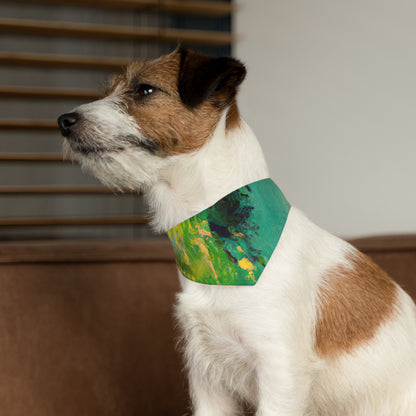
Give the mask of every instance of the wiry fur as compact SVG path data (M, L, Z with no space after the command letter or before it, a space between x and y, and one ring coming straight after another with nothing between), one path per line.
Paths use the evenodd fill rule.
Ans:
M255 407L257 416L415 416L416 409L416 308L409 296L393 283L381 287L388 279L369 261L348 244L315 226L300 211L292 207L283 234L273 255L257 284L249 287L209 286L193 282L180 275L182 289L177 298L176 315L183 332L183 342L194 416L230 416L239 414L241 403L245 401ZM83 116L81 123L64 144L67 154L109 186L143 191L150 209L154 228L161 233L211 205L228 193L248 183L268 177L268 170L261 150L253 133L242 120L237 120L234 106L232 129L225 121L240 79L217 80L210 78L210 93L199 103L198 97L189 97L189 103L198 102L195 107L183 105L176 85L164 86L174 91L148 101L127 105L122 87L115 87L107 98L74 110ZM163 99L167 105L179 105L186 117L194 117L201 105L213 112L217 121L208 138L200 136L197 149L181 145L183 150L179 153L159 143L158 151L140 144L150 139L142 130L139 113L157 104L154 116L154 131L163 131L157 111L164 111ZM378 295L374 308L366 303L365 315L372 321L355 329L353 343L348 338L348 325L366 317L350 308L359 308L369 298L362 296L368 285L360 285L368 277L366 270L371 270L371 290ZM177 80L180 69L179 50L161 60L160 65L169 64ZM341 310L334 304L334 287L342 305ZM347 288L356 289L354 302L350 302ZM88 146L89 151L77 149L79 143ZM337 325L346 327L345 331L332 331ZM225 108L218 105L224 97ZM226 95L221 87L227 83ZM238 64L227 61L220 65ZM191 66L199 65L195 60Z

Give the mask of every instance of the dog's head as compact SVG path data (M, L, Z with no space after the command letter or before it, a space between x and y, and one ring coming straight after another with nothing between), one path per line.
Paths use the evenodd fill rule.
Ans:
M166 161L178 155L188 154L196 151L209 141L224 111L228 111L228 128L238 125L238 111L235 104L235 96L239 85L245 77L245 67L238 61L231 58L214 58L185 49L177 48L174 52L151 61L133 61L121 75L116 77L106 96L100 100L80 106L69 113L61 115L57 120L64 139L64 152L71 158L79 162L107 185L121 189L136 189L151 185L157 170L166 165Z

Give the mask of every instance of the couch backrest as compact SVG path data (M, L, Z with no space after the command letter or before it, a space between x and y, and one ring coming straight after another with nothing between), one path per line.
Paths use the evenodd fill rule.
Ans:
M389 236L380 236L356 239L351 241L352 244L368 255L399 283L413 298L416 302L416 235L393 235Z

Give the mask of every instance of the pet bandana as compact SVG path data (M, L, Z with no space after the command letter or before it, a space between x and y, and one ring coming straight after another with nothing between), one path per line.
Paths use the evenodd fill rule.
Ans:
M173 247L177 265L184 276L193 281L206 284L217 285L255 285L272 254L279 240L284 228L290 208L290 205L280 190L271 179L263 179L240 188L227 195L212 206L179 224L168 231L168 236Z

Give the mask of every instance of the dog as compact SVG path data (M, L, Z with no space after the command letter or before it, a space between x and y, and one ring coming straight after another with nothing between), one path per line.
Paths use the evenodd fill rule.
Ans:
M229 416L241 414L241 406L248 403L259 416L416 416L416 308L410 297L368 258L347 243L314 225L301 211L289 205L270 179L263 153L254 134L240 116L236 100L238 89L246 74L245 66L236 59L210 57L179 46L171 53L154 60L134 61L115 79L105 98L78 107L58 118L65 153L112 189L142 191L147 203L153 228L159 232L169 232L178 262L181 291L177 296L176 315L183 334L184 352L194 416ZM283 213L271 211L265 216L256 207L259 203L267 209L277 197ZM266 259L260 230L273 240ZM236 268L245 273L246 282L233 281ZM251 214L261 213L262 226L250 223ZM189 221L194 221L190 239L185 242ZM281 221L277 232L270 224ZM203 270L205 280L199 280L199 270ZM190 244L191 253L180 246ZM248 247L257 238L259 246ZM258 264L261 273L253 274Z

